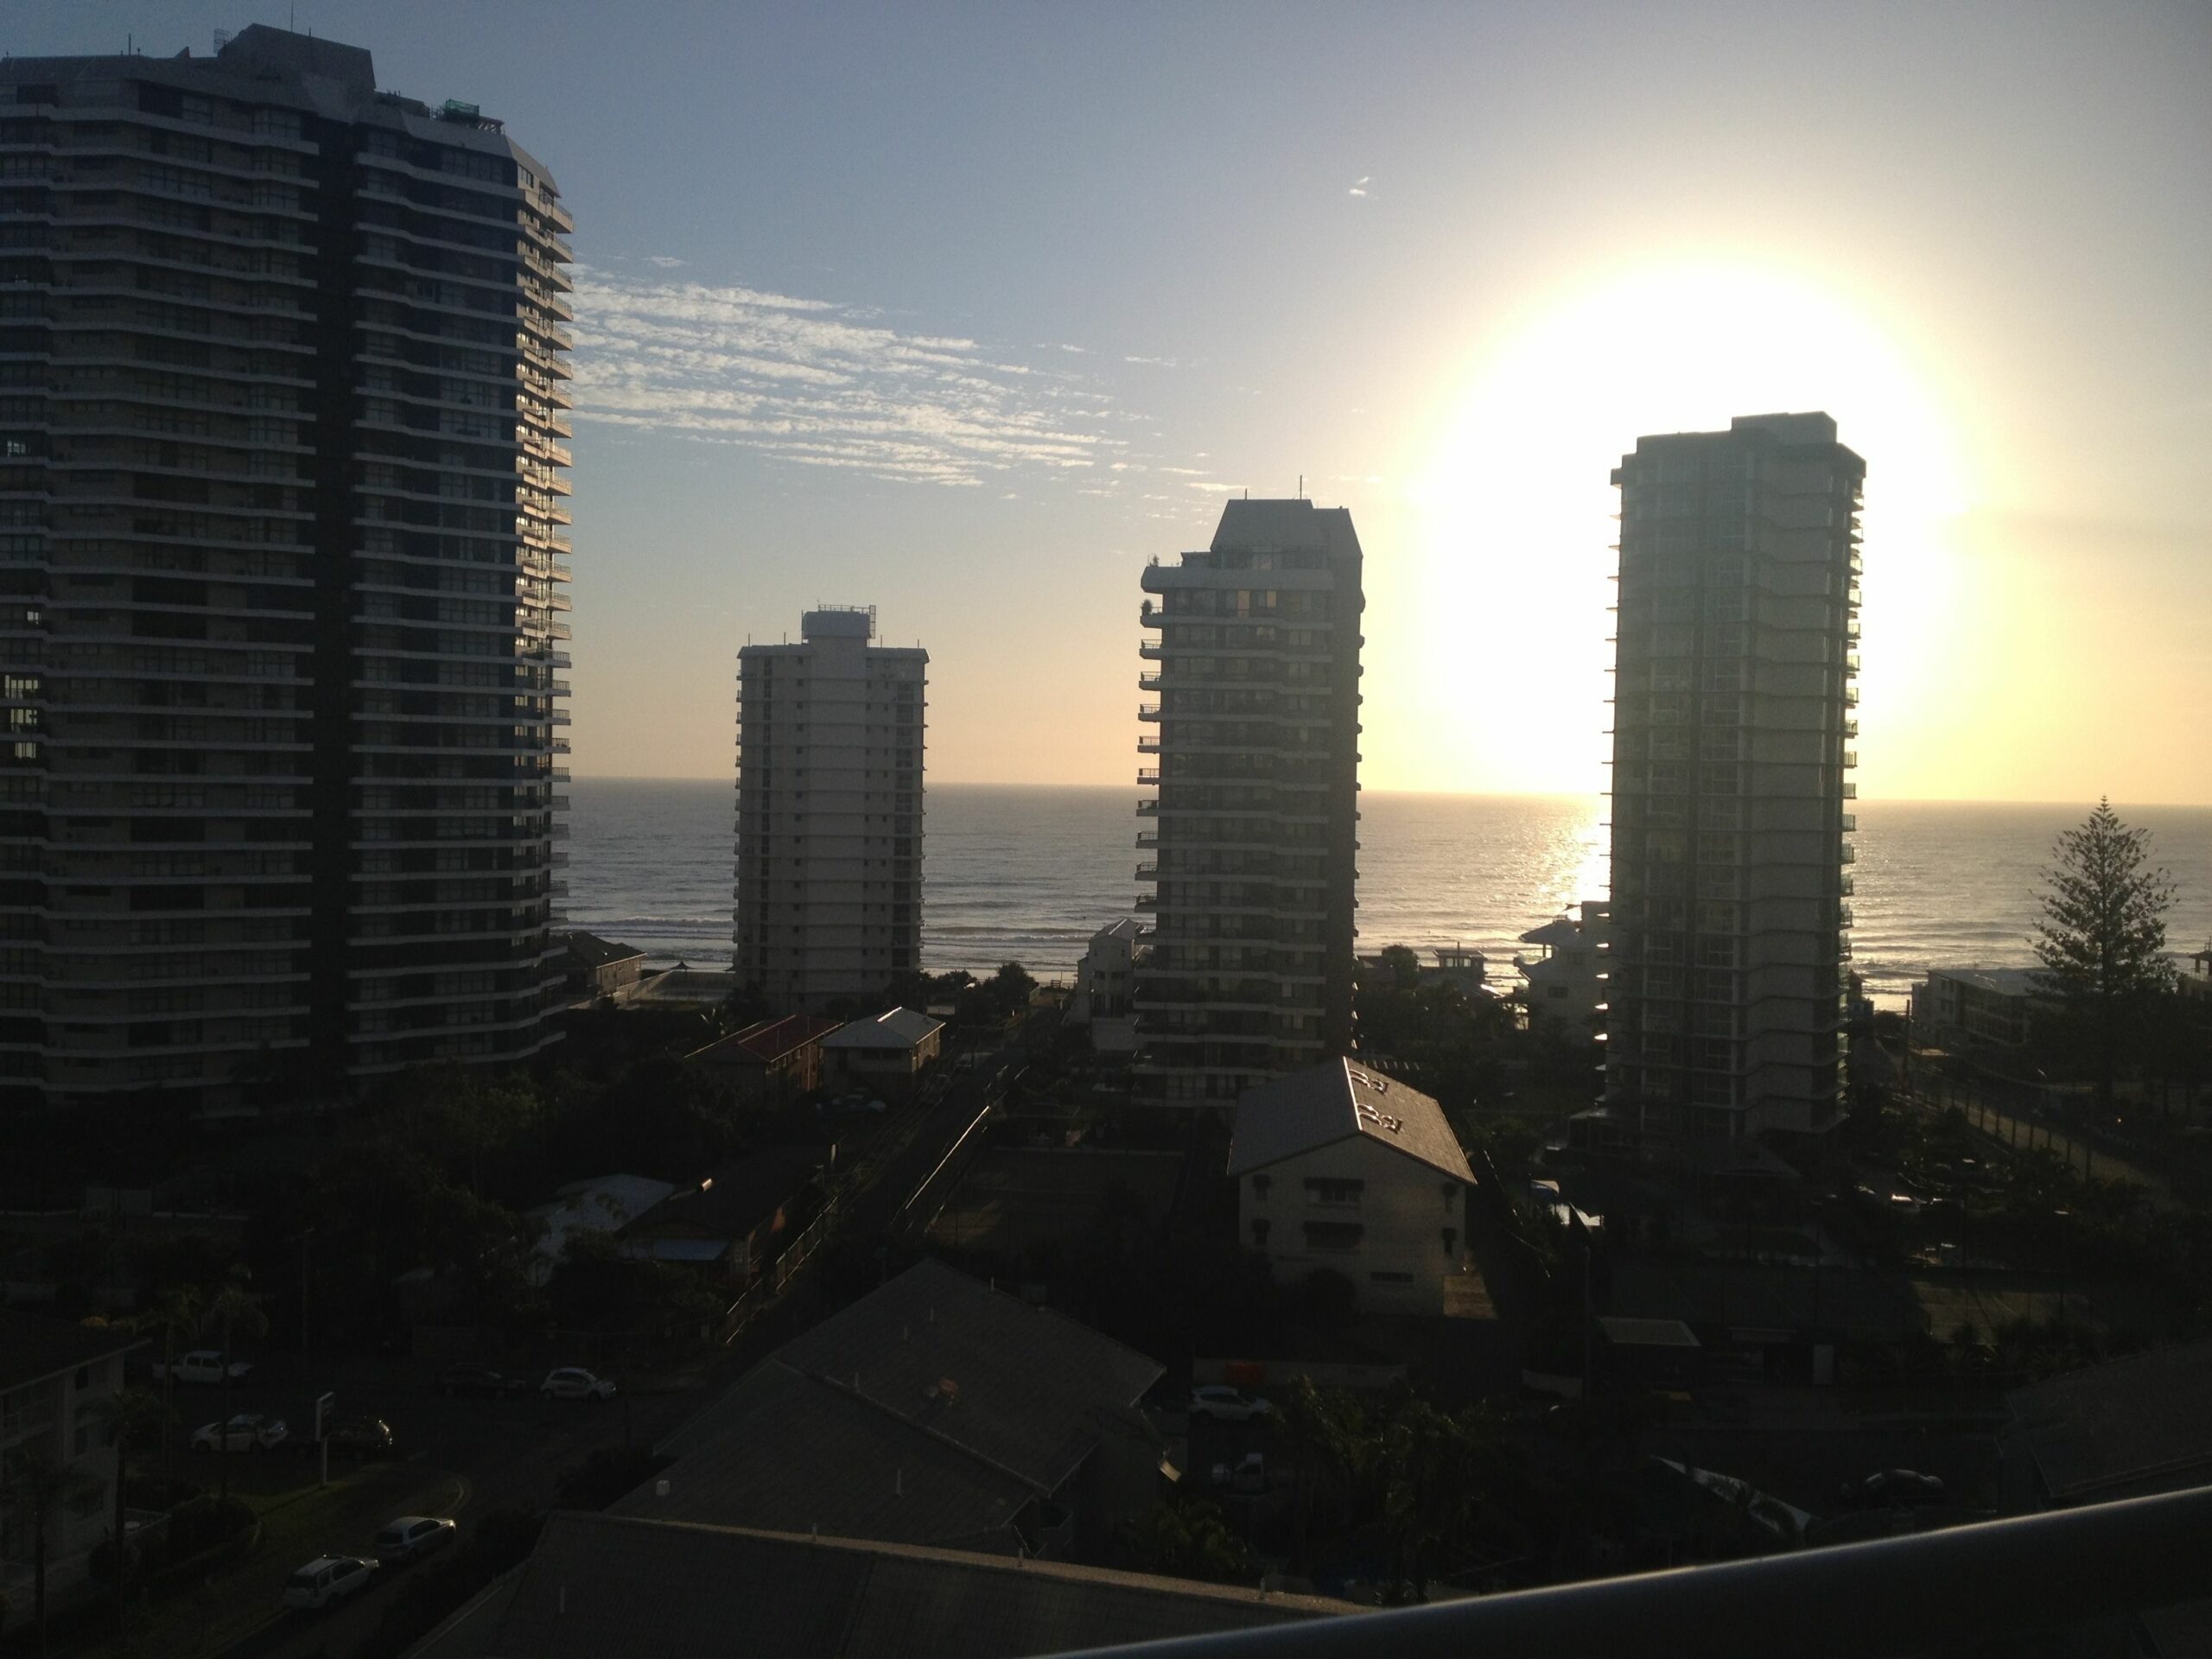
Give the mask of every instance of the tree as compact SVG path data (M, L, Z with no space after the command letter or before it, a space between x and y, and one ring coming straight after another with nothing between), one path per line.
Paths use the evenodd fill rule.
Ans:
M162 1332L163 1341L162 1472L165 1480L172 1475L171 1456L173 1446L171 1398L176 1341L179 1337L194 1338L201 1331L206 1313L206 1294L196 1285L181 1283L162 1291L152 1308L134 1321L137 1328Z
M2059 836L2042 902L2044 915L2032 944L2042 967L2038 987L2060 1002L2069 1025L2086 1046L2096 1083L2101 1112L2108 1117L2121 1050L2126 1036L2145 1012L2173 988L2173 966L2164 955L2165 915L2176 897L2177 887L2166 870L2147 867L2148 830L2126 828L2102 799L2082 825Z
M240 1268L232 1274L207 1301L202 1321L203 1329L220 1329L223 1370L224 1403L228 1404L231 1382L232 1343L240 1330L253 1337L265 1336L270 1327L260 1297L248 1290L246 1272ZM227 1499L230 1472L230 1436L226 1429L218 1428L220 1477L219 1496Z
M1162 1502L1132 1517L1122 1528L1122 1543L1135 1570L1174 1577L1241 1583L1253 1575L1250 1552L1227 1523L1218 1505L1204 1500L1179 1503Z
M127 1598L130 1572L127 1522L128 1461L132 1445L143 1442L151 1429L165 1426L168 1412L162 1400L146 1389L128 1386L94 1402L91 1414L116 1451L113 1535L118 1608Z
M57 1460L45 1446L35 1442L11 1449L0 1462L0 1507L12 1510L23 1521L33 1539L34 1613L37 1653L46 1654L46 1577L50 1523L62 1508L97 1491L97 1483L74 1466Z

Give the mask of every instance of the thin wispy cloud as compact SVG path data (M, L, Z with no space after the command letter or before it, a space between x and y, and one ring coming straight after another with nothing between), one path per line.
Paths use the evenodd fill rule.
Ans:
M1043 369L963 336L922 334L883 325L868 308L734 286L639 277L578 267L575 407L579 419L746 447L798 465L846 469L888 479L971 486L1015 471L1068 476L1115 460L1126 443L1108 429L1129 420L1107 391L1068 366Z
M1349 188L1348 194L1353 197L1367 197L1370 193L1368 188L1372 175L1363 175Z

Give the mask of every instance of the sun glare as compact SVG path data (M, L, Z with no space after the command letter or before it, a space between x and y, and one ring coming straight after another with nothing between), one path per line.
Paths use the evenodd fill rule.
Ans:
M1841 439L1866 459L1864 715L1872 741L1886 707L1910 708L1948 608L1955 574L1946 527L1967 505L1955 433L1939 397L1898 340L1842 295L1785 273L1745 265L1686 264L1600 280L1486 332L1466 372L1465 400L1444 423L1411 499L1411 555L1389 579L1403 584L1391 608L1412 620L1395 660L1421 664L1418 683L1372 687L1402 706L1388 725L1415 734L1410 745L1367 744L1383 773L1404 786L1570 791L1602 787L1610 627L1616 503L1609 470L1642 434L1723 429L1735 414L1822 409L1836 417Z

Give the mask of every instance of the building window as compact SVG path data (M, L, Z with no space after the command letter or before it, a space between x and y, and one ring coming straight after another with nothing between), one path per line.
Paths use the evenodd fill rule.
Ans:
M1358 1249L1364 1229L1360 1224L1330 1222L1308 1222L1304 1224L1305 1239L1308 1249L1327 1252L1351 1252Z
M1455 1229L1445 1229L1440 1231L1444 1252L1447 1256L1455 1253L1458 1234Z
M1252 1188L1255 1198L1264 1201L1268 1196L1271 1187L1271 1177L1266 1173L1255 1174L1252 1179Z
M1446 1181L1442 1184L1440 1189L1444 1208L1448 1211L1452 1209L1459 1192L1459 1184L1454 1181Z
M1356 1205L1359 1203L1363 1188L1363 1180L1354 1179L1306 1178L1304 1183L1309 1205Z
M1253 1245L1255 1249L1263 1249L1266 1246L1271 1224L1266 1219L1256 1219L1250 1223Z

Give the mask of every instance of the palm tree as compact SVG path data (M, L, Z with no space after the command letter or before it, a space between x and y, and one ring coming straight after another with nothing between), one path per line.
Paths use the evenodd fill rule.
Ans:
M128 1594L127 1510L128 1459L132 1445L143 1441L148 1433L157 1426L166 1426L167 1408L162 1399L143 1388L125 1387L93 1402L91 1414L105 1432L116 1453L114 1542L118 1612Z
M202 1319L202 1329L218 1328L221 1331L222 1388L227 1403L232 1384L232 1342L240 1331L251 1337L266 1336L270 1325L262 1307L263 1298L245 1288L250 1270L237 1267L208 1301ZM220 1476L219 1495L227 1499L230 1467L230 1436L226 1429L218 1429Z
M162 1471L165 1480L172 1474L171 1454L173 1450L171 1396L175 1342L179 1335L196 1336L202 1328L207 1303L205 1294L199 1286L188 1284L171 1287L162 1292L153 1307L133 1322L137 1329L162 1332L163 1341Z
M38 1654L46 1654L46 1576L50 1522L60 1509L97 1490L97 1484L83 1471L56 1459L51 1451L35 1442L10 1450L0 1462L0 1507L11 1508L28 1520L34 1545L34 1616Z

